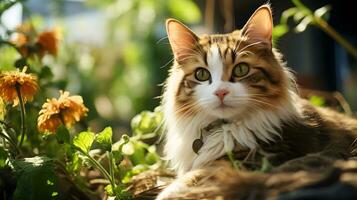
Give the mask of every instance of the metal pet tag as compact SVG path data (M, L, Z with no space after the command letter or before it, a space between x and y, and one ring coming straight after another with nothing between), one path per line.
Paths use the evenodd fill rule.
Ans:
M203 143L202 139L198 139L194 140L194 141L192 145L192 148L195 153L198 154L199 150L200 150L204 143Z

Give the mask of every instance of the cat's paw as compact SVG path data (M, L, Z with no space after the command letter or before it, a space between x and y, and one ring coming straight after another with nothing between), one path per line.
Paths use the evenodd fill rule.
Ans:
M162 200L173 199L177 199L179 194L181 194L188 190L187 185L180 182L173 182L166 188L157 196L156 200Z

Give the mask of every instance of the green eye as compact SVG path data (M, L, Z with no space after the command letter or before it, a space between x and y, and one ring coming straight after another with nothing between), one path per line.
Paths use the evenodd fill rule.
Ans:
M233 72L233 76L238 77L242 77L248 74L250 69L248 64L243 62L238 64L234 67Z
M207 69L203 68L197 68L195 72L195 78L199 81L206 81L210 79L210 73Z

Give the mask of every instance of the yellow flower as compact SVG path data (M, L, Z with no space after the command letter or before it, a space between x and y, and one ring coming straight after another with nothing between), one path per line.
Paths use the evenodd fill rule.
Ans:
M34 75L30 74L26 74L27 67L24 67L22 71L17 70L17 71L2 72L0 75L0 97L2 97L5 101L9 102L13 102L13 106L14 106L18 105L19 101L18 95L15 87L19 87L24 103L28 101L32 101L33 97L38 90L39 88L37 82L37 77Z
M60 124L64 124L68 127L71 127L75 122L79 121L81 117L86 116L88 109L84 106L82 97L77 95L73 96L69 96L69 92L65 91L60 91L60 97L57 99L53 98L51 99L47 99L47 102L43 104L41 111L39 113L40 115L38 119L38 127L39 131L43 132L48 131L54 133Z

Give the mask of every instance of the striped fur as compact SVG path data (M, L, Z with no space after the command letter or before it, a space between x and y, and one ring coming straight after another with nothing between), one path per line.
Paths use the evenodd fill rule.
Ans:
M298 115L292 100L296 98L294 80L292 76L282 63L280 54L275 50L263 39L263 35L256 40L257 33L250 30L238 30L229 34L197 36L181 23L174 20L168 20L167 27L169 38L175 57L175 62L167 81L163 98L165 122L167 130L165 152L166 158L174 169L181 174L201 166L224 155L227 151L231 151L236 144L252 149L257 147L257 139L268 142L274 139L273 135L278 135L281 123ZM198 155L194 153L191 146L193 141L200 137L200 130L217 119L227 119L233 123L211 136L203 136L204 144ZM235 77L232 73L235 66L243 62L250 66L249 74L243 77ZM201 82L195 78L195 70L200 67L208 69L211 76L209 80ZM228 90L229 94L225 97L223 103L218 99L214 92L221 89ZM267 7L263 7L261 11L266 13Z
M334 152L344 151L357 136L357 121L342 116L333 112L314 107L298 97L294 78L282 60L282 56L272 46L271 42L272 20L270 7L266 5L258 9L243 28L228 34L196 36L192 31L178 21L171 19L167 20L167 31L175 59L165 86L163 97L164 116L166 129L166 142L164 150L165 156L171 166L180 176L189 177L207 166L215 160L223 156L237 147L252 149L274 142L278 144L285 142L290 145L280 145L287 150L279 151L292 158L332 147ZM203 145L197 154L193 151L192 146L193 141L201 137L201 130L218 119L223 119L229 122L211 133L202 135ZM161 193L157 199L164 199L172 194L189 189L188 185L179 179ZM246 63L249 67L248 74L240 77L233 75L234 68L241 63ZM195 75L197 68L205 68L210 74L209 80L199 81ZM223 100L217 96L217 91L226 91ZM340 133L345 133L345 137L341 137ZM275 142L278 137L284 138Z

